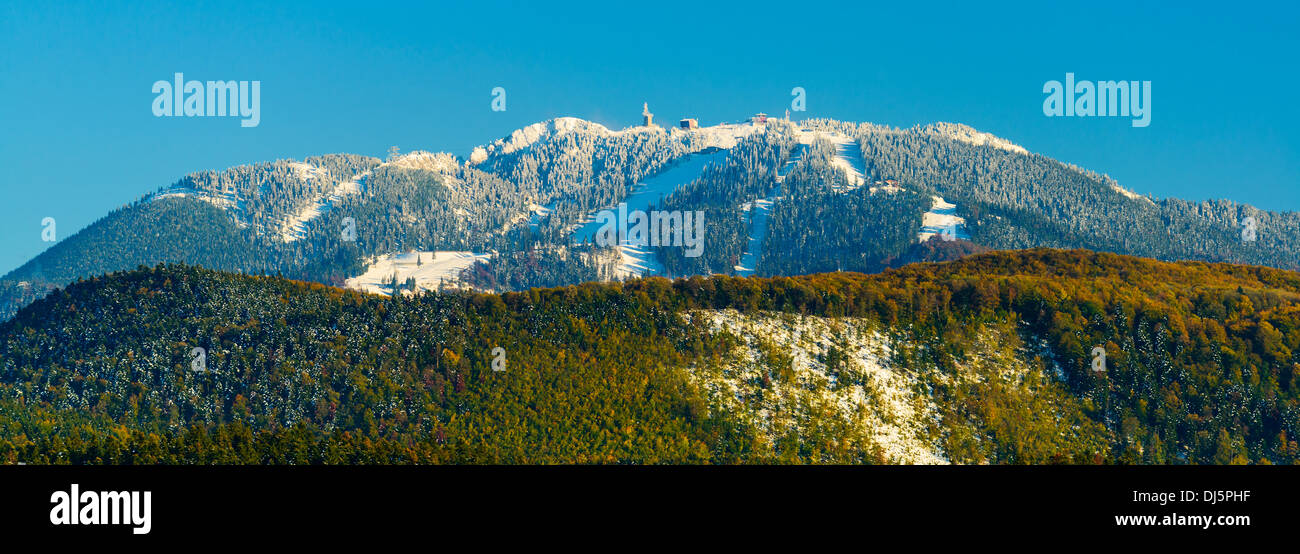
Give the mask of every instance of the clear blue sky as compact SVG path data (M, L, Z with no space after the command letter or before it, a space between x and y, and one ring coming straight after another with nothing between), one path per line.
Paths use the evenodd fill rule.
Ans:
M1029 2L1022 5L829 2L734 3L684 2L562 4L557 2L387 5L370 2L278 4L196 1L168 4L21 2L0 4L0 188L0 273L10 270L48 246L40 237L42 217L55 217L63 238L115 208L192 171L338 151L382 156L389 146L468 154L470 149L527 124L557 116L578 116L619 128L637 122L643 101L664 121L692 115L707 124L762 111L779 114L789 105L792 86L808 90L808 116L906 126L937 121L959 122L1005 137L1031 150L1110 175L1135 192L1192 199L1228 198L1275 210L1300 210L1299 11L1294 3L1183 3L1158 6ZM1068 70L1084 80L1152 80L1152 123L1139 130L1120 118L1047 118L1042 114L1043 82L1063 79ZM150 85L177 72L198 80L261 80L261 124L243 129L234 118L155 118ZM490 111L490 90L498 85L507 88L507 112Z

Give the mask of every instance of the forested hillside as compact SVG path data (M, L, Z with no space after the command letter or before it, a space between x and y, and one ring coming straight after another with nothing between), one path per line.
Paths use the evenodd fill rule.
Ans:
M695 277L673 281L657 278L490 295L464 292L387 297L280 279L168 264L79 281L32 304L0 326L0 460L10 463L1146 463L1296 463L1300 458L1295 438L1300 419L1300 274L1268 268L1192 262L1172 263L1081 251L1032 250L978 254L957 262L915 264L874 275L843 272L788 278ZM206 362L196 370L193 348L204 348ZM1105 348L1105 361L1097 371L1095 347Z

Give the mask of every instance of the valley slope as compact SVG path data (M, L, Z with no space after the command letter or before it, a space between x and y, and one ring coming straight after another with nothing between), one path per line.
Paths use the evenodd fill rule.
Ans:
M919 263L873 275L847 272L772 278L655 278L494 294L454 291L387 297L303 282L167 264L79 281L40 299L0 326L0 460L9 463L1002 463L1296 463L1300 458L1294 437L1300 424L1300 274L1271 268L1194 262L1170 263L1109 254L1042 249L979 254L943 264ZM1105 349L1104 371L1094 371L1097 347ZM203 348L205 364L195 366L194 348Z

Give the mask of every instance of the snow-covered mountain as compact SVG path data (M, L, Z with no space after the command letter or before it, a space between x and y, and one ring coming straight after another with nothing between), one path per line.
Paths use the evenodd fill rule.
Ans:
M918 256L910 251L928 240L973 241L979 248L1078 247L1168 259L1227 260L1290 267L1300 258L1300 215L1267 212L1225 201L1194 203L1135 195L1107 176L1030 153L1012 141L953 122L905 128L819 119L791 121L762 117L690 128L643 126L615 129L573 116L534 123L473 149L466 155L420 150L377 158L346 153L254 164L188 175L78 232L5 277L0 289L3 316L47 290L87 276L163 262L182 262L229 270L266 272L343 285L379 271L382 264L412 252L470 252L474 263L438 274L439 283L502 290L617 278L703 274L771 275L843 270L876 271ZM623 241L609 245L592 244L601 210L617 210L620 204L627 210L703 213L707 219L702 256L689 258L678 248ZM1239 222L1249 214L1263 230L1257 243L1242 245Z

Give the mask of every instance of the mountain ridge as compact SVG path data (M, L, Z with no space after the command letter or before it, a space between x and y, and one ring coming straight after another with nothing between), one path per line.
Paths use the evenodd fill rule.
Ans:
M157 262L189 262L221 269L274 273L339 285L369 270L368 261L411 251L489 254L454 285L509 291L663 270L668 276L742 272L764 275L813 273L838 269L877 271L903 258L910 248L942 230L931 225L936 221L979 249L1084 248L1164 259L1196 259L1294 267L1300 258L1300 215L1264 211L1227 201L1193 202L1137 196L1104 175L1029 152L1009 141L961 124L938 123L905 129L821 119L793 122L771 119L685 129L635 126L616 131L581 118L559 117L530 125L475 149L468 158L423 151L391 155L389 160L349 154L334 154L193 173L107 216L67 238L0 279L0 316L6 317L44 291L80 278ZM694 210L710 214L704 258L685 258L679 251L661 248L639 251L639 262L629 266L626 245L577 245L573 227L624 200L646 180L703 151L726 154L655 200L656 209ZM1252 216L1260 229L1258 242L1244 242L1240 224ZM340 233L349 223L357 225L355 241ZM761 227L755 222L754 201L764 206ZM216 240L216 248L178 247ZM200 203L222 211L210 214ZM787 256L796 249L810 255Z

